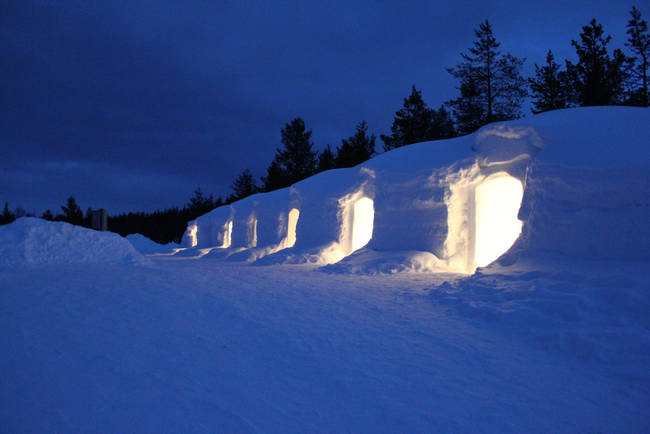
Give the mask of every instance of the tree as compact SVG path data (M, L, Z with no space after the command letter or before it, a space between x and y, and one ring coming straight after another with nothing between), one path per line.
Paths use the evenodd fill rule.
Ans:
M48 221L52 221L54 220L54 216L53 215L49 209L48 209L42 214L41 219L43 219Z
M307 132L304 121L300 118L295 118L281 130L281 141L284 146L282 149L278 148L273 161L268 169L268 176L263 179L265 190L269 191L273 189L285 187L308 177L314 174L317 166L317 153L313 149L313 144L310 140L312 133L311 129Z
M587 26L583 26L580 35L580 42L572 40L571 44L575 47L579 62L575 64L567 60L566 65L568 81L570 83L572 100L582 106L609 105L621 103L623 95L623 84L626 78L624 68L625 64L631 61L617 48L611 57L607 50L607 45L611 40L611 36L605 36L602 25L598 24L593 18Z
M320 153L318 157L318 161L317 172L321 172L332 169L338 166L335 165L336 158L332 150L330 145L328 144L325 149Z
M247 167L235 180L232 185L232 189L236 200L246 197L255 193L258 191L258 187L256 186L255 181L249 169Z
M366 121L361 121L356 127L355 134L347 139L342 139L342 144L340 148L337 148L337 155L335 163L337 167L353 167L371 158L375 151L375 142L376 138L374 134L368 136L367 131L368 127Z
M63 216L63 220L69 223L76 225L81 225L83 218L83 213L81 209L77 204L74 198L72 196L67 199L67 202L65 206L60 206L64 214Z
M630 12L632 17L627 25L627 33L629 36L625 45L633 51L635 57L632 57L631 77L634 83L630 100L631 104L647 107L649 99L648 88L648 79L647 75L648 67L648 59L650 56L650 37L648 30L647 22L641 18L641 12L634 6Z
M5 202L4 210L3 211L2 215L0 215L0 225L8 224L14 221L16 217L15 216L10 210L8 204L8 202Z
M189 214L190 218L191 219L195 218L208 212L212 210L214 206L213 196L211 195L207 197L204 196L199 186L195 191L193 196L188 203L185 208Z
M546 64L540 67L535 63L535 77L528 79L532 95L534 99L533 103L534 109L531 109L533 113L539 113L551 110L566 108L568 104L568 94L566 86L566 73L560 70L560 65L555 62L553 54L551 50L547 51Z
M412 91L408 98L404 98L403 108L396 112L391 129L391 136L379 135L384 143L384 150L386 151L410 144L450 137L454 135L453 131L449 136L447 121L444 116L449 117L445 109L441 108L441 112L437 112L429 108L422 98L421 92L412 85ZM436 121L442 121L444 124L438 125Z
M527 95L525 81L520 72L525 59L515 57L508 53L502 54L498 49L500 45L493 35L492 27L487 20L474 30L477 39L467 53L460 53L463 61L457 64L455 68L447 68L447 71L459 80L460 97L447 103L452 108L460 133L466 134L485 124L495 121L514 119L520 116L520 108L523 100Z

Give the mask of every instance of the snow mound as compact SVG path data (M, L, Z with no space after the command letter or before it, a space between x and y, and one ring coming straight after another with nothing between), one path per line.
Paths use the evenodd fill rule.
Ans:
M591 107L555 111L514 121L492 123L467 136L412 145L387 152L354 168L326 171L278 191L257 194L216 209L188 224L183 243L183 256L262 264L306 264L328 267L327 271L366 274L412 272L458 273L470 275L500 259L501 264L516 262L522 254L554 253L583 259L622 259L645 260L650 258L650 154L648 147L650 109L623 107Z
M127 240L117 234L108 232L100 232L62 222L50 222L35 218L21 218L11 224L0 227L0 267L9 267L25 265L99 264L145 264L150 262L138 252L134 248Z
M171 254L176 249L180 247L179 245L174 243L160 244L139 233L126 235L126 238L137 251L144 254Z

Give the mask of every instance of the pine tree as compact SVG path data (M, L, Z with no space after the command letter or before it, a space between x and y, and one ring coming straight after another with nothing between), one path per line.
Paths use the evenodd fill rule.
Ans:
M375 152L375 142L376 138L374 134L368 136L367 131L368 129L366 121L361 121L356 127L355 134L347 139L342 139L342 143L341 147L337 148L336 167L352 167L362 163L370 159Z
M630 12L632 17L627 25L627 33L629 36L625 45L632 50L634 55L632 59L631 78L633 82L630 100L631 104L647 107L649 102L648 83L648 60L650 56L650 37L648 30L647 22L641 18L641 12L634 6Z
M584 106L609 105L621 103L623 99L623 86L626 76L624 68L629 59L618 49L614 51L611 58L607 50L607 45L611 40L611 36L605 36L602 25L598 24L593 18L587 26L583 26L580 35L580 42L573 40L571 45L575 47L579 62L575 64L567 60L566 65L567 75L571 90L571 97L575 103Z
M41 219L43 219L47 221L52 221L54 220L54 216L53 215L49 209L48 209L41 215Z
M255 183L255 181L249 169L247 167L236 179L232 185L232 189L234 193L234 197L237 199L241 199L257 192L258 188Z
M404 98L403 108L396 112L391 129L391 136L379 135L384 143L384 150L388 151L402 146L436 139L433 135L432 122L433 113L422 98L421 92L412 85L412 91L408 98Z
M0 225L12 223L15 219L15 215L10 211L8 204L8 202L5 202L4 210L3 211L2 215L0 215Z
M451 138L457 136L457 134L453 119L450 114L442 104L438 110L432 110L431 114L432 118L431 123L430 140L434 140Z
M280 166L279 162L274 159L270 165L267 169L267 176L261 179L263 186L263 190L267 192L286 187L290 185L287 177L284 171Z
M534 108L531 112L536 113L565 108L568 106L568 93L566 87L566 73L560 70L560 65L555 62L553 54L551 50L547 51L546 64L540 67L535 63L535 77L528 79L532 95Z
M321 172L332 169L337 167L335 163L336 158L331 148L331 145L328 144L325 149L318 156L318 161L317 172Z
M67 199L67 202L65 206L60 206L64 214L63 216L63 220L69 223L76 225L81 225L83 218L83 213L81 209L77 204L74 198L72 196Z
M477 39L467 53L460 53L463 61L457 64L455 68L447 68L447 71L459 80L460 97L447 103L453 110L459 132L463 134L471 132L481 126L494 121L514 119L520 116L520 109L523 99L527 96L525 80L520 73L524 60L508 54L501 54L499 50L500 44L493 35L492 27L487 20L474 30Z
M313 149L313 144L310 140L312 133L311 129L307 132L304 121L300 118L295 118L292 122L285 125L281 132L281 141L285 148L277 149L273 162L268 169L268 176L263 180L265 190L269 191L273 189L285 187L308 177L314 174L317 166L317 153Z
M190 219L193 219L210 211L214 208L214 203L212 195L205 197L200 187L199 187L194 191L194 195L186 206L185 209L188 214Z

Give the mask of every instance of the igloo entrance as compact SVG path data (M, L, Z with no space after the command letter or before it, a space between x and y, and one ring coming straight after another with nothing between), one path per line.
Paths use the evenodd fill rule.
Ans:
M355 251L365 246L369 242L372 237L374 221L374 203L372 199L364 197L354 203L352 217L352 238L351 243L352 249L350 253Z
M483 267L493 262L510 249L521 233L523 223L517 218L522 201L524 190L522 182L517 179L502 172L491 176L477 186L475 192L475 263L477 267Z

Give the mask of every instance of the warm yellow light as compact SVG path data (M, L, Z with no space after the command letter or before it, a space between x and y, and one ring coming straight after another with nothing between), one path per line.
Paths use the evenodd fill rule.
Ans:
M523 186L521 181L502 172L491 176L477 187L475 192L476 208L476 222L475 255L476 266L481 267L488 265L497 259L511 247L520 235L523 223L517 217L523 198Z
M352 243L352 251L356 251L366 245L372 237L374 221L374 201L366 197L365 197L356 201L354 205L353 216Z
M223 243L221 247L224 248L229 248L231 245L232 235L233 223L232 219L225 224L223 238Z
M190 247L196 247L198 243L198 238L197 234L198 230L198 226L195 224L189 227L189 232L188 234L190 242Z
M287 234L284 243L284 248L290 248L294 246L296 241L296 228L300 213L298 209L294 208L288 214Z

